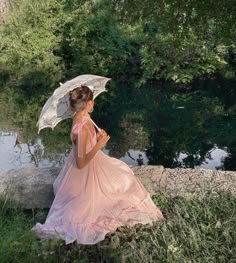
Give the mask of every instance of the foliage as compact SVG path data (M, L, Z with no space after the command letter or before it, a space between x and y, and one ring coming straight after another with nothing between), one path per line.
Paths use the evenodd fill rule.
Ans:
M178 83L188 83L195 79L199 78L206 75L211 75L217 71L222 69L227 63L225 59L225 54L227 51L227 47L223 46L225 53L219 51L221 51L220 47L213 48L209 47L206 41L197 39L197 36L192 33L187 34L180 39L174 38L173 34L164 33L156 33L155 36L151 37L146 34L146 40L140 51L142 59L142 65L144 74L143 79L161 79L171 81Z
M135 1L135 8L132 0L127 0L122 2L111 0L112 1L117 14L122 21L134 24L141 20L148 26L150 21L154 21L162 32L168 32L177 37L180 36L188 35L189 29L201 39L205 39L210 36L212 36L216 39L223 41L228 44L230 43L234 43L236 35L235 26L235 22L236 8L233 0L228 0L223 2L219 0L212 0L205 2L200 2L196 0L181 1L173 0L158 0L154 1L148 0L139 0Z
M40 89L44 91L56 86L58 81L67 79L76 75L89 72L109 76L120 81L134 79L142 83L149 79L165 80L178 83L190 83L195 79L206 75L211 76L219 71L235 72L231 68L235 66L235 30L233 26L232 17L235 11L235 7L230 0L226 3L212 2L207 3L210 12L206 11L206 4L203 5L192 0L181 4L174 1L157 1L153 4L148 0L138 1L135 6L129 1L122 2L103 0L81 0L59 1L53 0L45 1L14 0L11 4L10 11L5 23L0 26L0 73L2 80L10 79L14 84L30 92L34 89Z
M63 24L63 16L60 4L56 0L30 1L25 0L21 1L15 0L10 3L10 11L5 23L0 28L0 55L0 65L7 68L12 84L30 92L37 88L47 88L62 77L63 64L61 58L57 54L60 48L60 28Z
M67 69L66 74L73 76L89 72L95 74L109 76L113 78L120 77L125 74L130 54L133 48L132 42L134 41L132 36L127 34L128 29L119 25L116 18L113 13L112 7L109 0L102 1L87 1L71 12L71 10L67 11L67 32L65 32L63 46L66 50L68 55L67 60ZM132 69L133 72L136 69Z

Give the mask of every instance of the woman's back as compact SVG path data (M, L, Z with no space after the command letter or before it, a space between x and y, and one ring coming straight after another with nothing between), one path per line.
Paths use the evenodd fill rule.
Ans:
M72 142L72 146L75 147L75 146L78 142L78 152L80 156L81 156L83 152L88 153L94 146L97 142L96 136L96 132L93 123L92 124L89 114L87 117L87 114L82 120L81 118L80 122L77 122L72 125L70 136Z

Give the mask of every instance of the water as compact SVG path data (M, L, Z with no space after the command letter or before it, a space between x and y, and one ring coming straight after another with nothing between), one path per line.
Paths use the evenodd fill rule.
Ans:
M199 82L192 86L191 90L181 89L177 90L171 87L150 84L138 89L131 86L118 85L110 88L109 92L99 95L95 102L94 111L91 116L97 125L107 131L111 138L107 145L102 150L107 154L113 157L118 158L130 165L148 164L153 165L162 165L169 168L182 167L194 168L202 167L214 170L236 170L236 139L235 130L236 126L235 109L235 92L233 88L235 81L209 81ZM65 158L71 149L71 144L69 136L72 120L68 119L59 123L53 131L49 128L42 130L38 136L35 126L41 109L46 99L50 94L39 100L35 95L26 99L24 92L17 92L6 89L0 93L1 102L0 107L0 174L14 168L30 166L43 167L64 165Z

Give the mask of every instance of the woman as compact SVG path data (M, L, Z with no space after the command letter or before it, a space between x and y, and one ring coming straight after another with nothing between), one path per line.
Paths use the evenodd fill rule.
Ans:
M145 224L165 219L164 218L159 208L155 206L149 194L139 180L134 174L127 164L120 160L106 155L101 149L111 137L103 130L96 134L96 131L89 115L93 110L94 103L92 91L86 86L82 86L75 89L69 93L70 103L71 109L76 112L74 117L71 131L72 149L66 160L65 164L54 183L53 188L55 197L44 224L37 223L32 229L39 237L50 238L52 237L65 239L66 245L75 241L81 244L94 244L104 239L107 232L114 232L120 226L132 226L138 223Z

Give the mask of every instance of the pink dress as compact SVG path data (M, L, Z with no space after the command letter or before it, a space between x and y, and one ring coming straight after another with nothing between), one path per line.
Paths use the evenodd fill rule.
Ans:
M69 155L68 155L64 166L53 184L53 189L55 197L52 204L44 224L37 223L32 229L40 238L64 238L66 245L75 241L81 244L94 244L104 239L107 232L114 232L120 226L126 226L130 227L138 223L145 224L164 219L162 212L156 207L149 194L128 165L121 160L108 156L100 149L86 166L79 170L76 165L76 154L81 157L84 152L88 152L94 147L97 142L96 132L88 113L80 123L73 126L71 132L71 140L76 135L78 144L78 150L76 153L74 143ZM88 132L88 142L86 146L84 143L82 130Z

